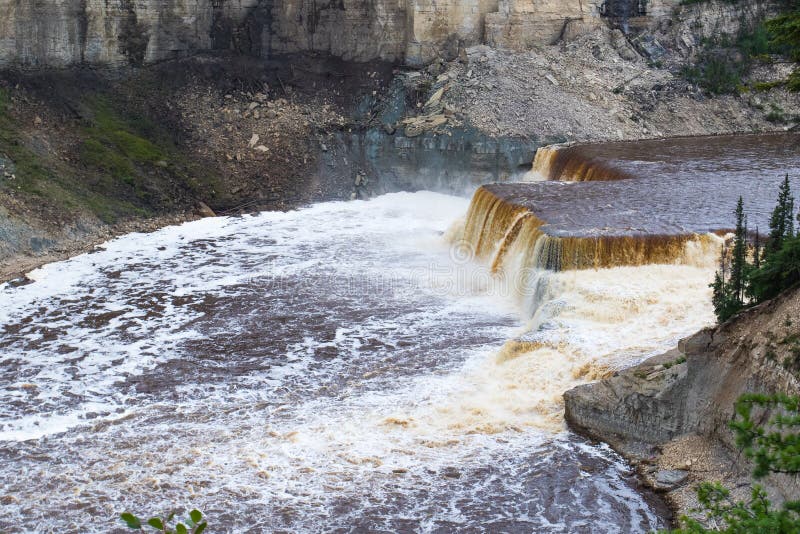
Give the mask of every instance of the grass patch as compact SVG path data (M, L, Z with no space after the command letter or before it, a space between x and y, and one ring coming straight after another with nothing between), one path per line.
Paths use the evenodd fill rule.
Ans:
M88 176L59 162L40 155L27 146L19 125L10 114L11 101L8 90L0 88L0 152L13 161L15 179L0 181L0 187L35 199L43 205L67 213L89 211L106 223L113 223L126 216L146 216L150 211L131 201L147 196L142 191L135 191L136 163L163 157L163 153L151 142L121 128L110 110L100 110L97 116L100 120L86 128L87 137L80 147L79 157L93 172ZM134 192L126 194L119 190L119 184Z
M17 127L13 119L8 114L10 103L8 92L0 87L0 151L13 161L16 179L9 181L3 181L4 187L11 188L41 197L47 197L46 193L39 182L48 181L52 175L51 170L43 164L40 157L22 143Z
M122 215L130 216L135 215L145 217L151 214L147 210L136 206L128 202L93 193L89 193L83 200L83 203L102 221L108 224L112 224L118 221Z
M780 343L785 345L788 344L797 344L800 340L800 333L794 333L784 338Z
M112 196L120 196L134 205L144 205L148 206L169 205L175 202L174 190L170 183L178 183L195 196L213 200L216 191L225 189L219 185L219 179L204 168L199 167L177 147L167 131L144 116L122 112L103 96L96 96L88 102L93 116L91 122L84 129L85 138L80 151L80 157L83 164L108 176L98 178L97 183L101 193Z
M81 147L80 154L83 163L88 166L107 171L115 178L127 184L134 184L138 168L145 167L168 158L168 154L147 137L152 132L142 132L142 120L135 121L127 120L120 114L115 111L107 100L101 97L96 97L89 102L94 116L90 124L84 129L85 139Z
M82 144L80 157L85 164L89 165L108 172L114 177L122 180L131 179L134 173L134 169L130 160L126 158L117 150L104 144L100 141L93 138L89 138Z
M681 356L675 360L668 362L664 363L663 365L665 369L669 369L674 366L677 365L684 363L687 361L685 356Z
M81 110L82 120L63 123L67 135L58 138L67 142L58 148L70 148L70 158L64 160L38 141L40 135L48 135L47 129L30 133L17 118L13 90L0 87L0 155L12 161L15 179L0 179L0 189L13 192L33 208L41 207L45 219L54 216L69 219L81 214L92 213L105 223L113 223L129 217L145 217L185 207L197 197L213 205L219 198L217 193L227 190L212 169L196 163L191 154L179 145L168 125L155 122L143 115L137 105L120 101L100 89L87 91L70 104Z

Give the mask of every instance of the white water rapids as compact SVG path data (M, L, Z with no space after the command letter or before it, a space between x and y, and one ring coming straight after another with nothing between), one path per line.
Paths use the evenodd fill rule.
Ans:
M36 282L19 287L0 285L0 532L108 532L119 527L118 513L128 510L142 514L197 507L209 517L209 532L331 531L436 532L637 532L665 526L660 512L638 491L624 463L606 447L594 445L565 431L561 393L609 369L624 367L663 350L712 320L708 292L713 267L651 266L549 274L532 319L524 289L496 283L483 266L453 254L444 233L467 209L467 199L422 192L391 194L368 201L323 203L292 212L203 220L112 240L95 252L43 267L30 275ZM528 352L503 349L506 342L517 337L533 343Z

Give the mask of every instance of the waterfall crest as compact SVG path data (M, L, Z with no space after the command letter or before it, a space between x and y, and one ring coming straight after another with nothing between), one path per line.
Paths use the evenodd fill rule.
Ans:
M722 238L712 234L689 233L674 235L654 234L561 236L548 234L548 225L528 208L512 200L505 200L502 194L492 190L492 186L483 186L476 191L461 232L454 232L450 240L472 251L476 258L490 262L494 274L504 271L526 269L556 271L594 269L655 264L678 264L698 266L712 266Z
M634 179L632 175L618 168L611 166L608 161L583 153L583 146L549 145L538 149L535 156L531 171L528 176L528 181L608 181L628 179Z

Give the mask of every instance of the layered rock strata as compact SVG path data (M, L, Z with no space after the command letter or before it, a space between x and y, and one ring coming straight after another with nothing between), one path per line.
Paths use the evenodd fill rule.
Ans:
M352 61L384 60L419 65L441 57L453 57L465 46L484 43L516 49L554 43L566 33L572 35L596 27L604 17L650 23L668 15L678 0L654 0L646 5L636 0L377 0L200 0L194 3L183 0L38 0L34 2L0 0L0 66L59 67L81 64L113 66L135 65L182 57L202 51L223 50L264 57L295 52L321 52Z

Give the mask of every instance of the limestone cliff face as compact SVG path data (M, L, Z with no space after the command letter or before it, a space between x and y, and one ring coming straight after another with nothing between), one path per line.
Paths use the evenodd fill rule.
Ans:
M224 49L257 56L308 51L326 53L351 61L382 60L420 65L439 57L453 57L461 46L486 43L504 47L519 48L553 43L567 30L573 33L599 24L603 16L616 17L621 13L635 18L649 11L663 18L679 0L652 0L646 9L634 0L0 0L0 66L59 67L80 64L107 65L136 65L187 56L197 52Z
M276 0L272 2L261 2L255 16L269 22L261 28L262 52L285 53L311 51L327 53L346 60L360 62L378 59L389 61L401 61L405 51L407 17L406 0Z
M240 22L250 13L257 0L46 0L0 0L0 67L12 65L62 67L81 63L108 65L138 64L185 56L199 50L206 50L229 44L215 42L215 37L225 32L220 23L225 20Z

